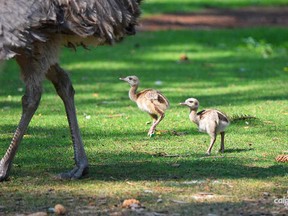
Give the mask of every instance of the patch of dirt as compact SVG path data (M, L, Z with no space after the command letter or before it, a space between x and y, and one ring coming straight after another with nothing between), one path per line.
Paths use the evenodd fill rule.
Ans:
M143 18L140 23L139 30L142 31L154 31L158 30L181 29L201 29L224 28L233 28L254 27L258 26L267 27L273 26L288 27L288 6L286 7L251 7L236 9L206 9L200 12L182 13L176 13L155 15Z

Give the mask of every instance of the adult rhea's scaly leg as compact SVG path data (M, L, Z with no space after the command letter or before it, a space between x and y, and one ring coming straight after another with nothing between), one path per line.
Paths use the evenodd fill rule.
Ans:
M57 64L51 66L46 76L53 84L58 94L62 100L64 104L69 124L73 145L74 150L75 168L70 171L66 173L62 173L58 176L63 179L79 179L84 175L88 173L88 162L81 137L76 115L76 111L74 101L74 96L75 92L72 85L71 81L67 73Z
M38 107L41 97L42 90L41 86L35 83L28 82L30 83L26 83L26 88L24 96L22 98L22 115L18 126L13 136L11 143L2 159L1 158L0 165L0 181L2 181L8 178L10 167L11 169L12 162L17 151L19 145L33 116Z

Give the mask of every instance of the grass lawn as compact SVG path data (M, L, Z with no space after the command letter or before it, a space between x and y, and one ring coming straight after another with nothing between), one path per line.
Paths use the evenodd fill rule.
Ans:
M143 7L143 11L144 15L151 14L175 12L189 12L194 11L201 10L205 8L231 8L252 7L265 6L263 7L270 6L288 6L287 0L272 0L274 1L268 0L227 0L183 0L179 1L171 0L144 0Z
M0 199L0 215L11 215L44 211L58 203L64 204L71 215L128 215L137 213L120 208L122 201L129 198L138 199L146 208L142 211L157 215L199 215L267 214L287 213L284 204L274 204L275 199L287 197L288 181L288 163L277 163L274 158L279 154L288 153L288 139L287 83L288 75L288 29L274 28L255 28L236 30L213 30L142 32L113 47L99 47L90 51L80 49L75 53L64 48L61 58L62 66L70 72L76 92L76 101L79 123L90 164L90 177L77 181L54 181L54 174L68 170L73 167L73 151L63 106L50 83L45 82L43 95L40 106L33 119L16 156L9 181L1 182ZM177 105L189 97L197 97L200 102L200 108L218 108L231 116L245 114L256 116L256 120L239 121L231 124L227 131L226 142L226 152L222 154L216 153L220 145L218 139L209 157L204 154L209 144L208 134L199 133L194 125L188 119L188 109ZM10 61L0 67L0 155L4 154L20 117L21 109L20 102L23 88L15 62ZM149 88L159 89L170 100L171 108L167 111L165 119L158 125L159 134L153 138L147 138L149 116L141 111L128 98L129 85L118 80L120 76L137 75L141 81L140 89ZM178 63L181 54L186 54L190 60L186 63ZM182 136L173 135L173 131L185 134Z

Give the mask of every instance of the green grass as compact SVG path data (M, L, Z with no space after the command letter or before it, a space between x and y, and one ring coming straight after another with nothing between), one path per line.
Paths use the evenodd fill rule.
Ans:
M144 0L143 5L143 10L144 14L148 14L176 12L188 12L200 10L207 8L232 8L251 7L251 6L255 7L264 6L264 7L269 6L288 6L287 0L272 0L274 1L268 0L232 0L234 1L228 0L183 0L179 1L171 0Z
M90 164L90 174L88 178L78 181L55 181L53 175L73 167L73 152L64 110L61 100L57 97L51 84L45 81L42 101L21 144L12 169L10 181L1 183L0 200L0 214L26 213L46 210L59 202L67 207L71 215L106 214L113 212L122 212L121 203L125 198L138 198L146 208L144 212L160 212L164 214L203 215L210 213L221 215L244 212L260 212L285 211L284 205L275 205L272 200L286 196L288 164L277 163L274 158L288 150L287 72L288 62L288 43L287 39L288 29L274 28L254 28L250 29L232 30L142 32L113 47L99 47L90 51L79 49L76 54L64 48L61 58L61 65L70 72L76 93L76 101L79 123ZM204 155L209 143L209 135L200 133L188 119L188 110L177 105L189 97L199 98L201 109L211 107L220 109L229 115L246 114L256 116L258 119L232 123L227 132L225 154L218 154L219 138L215 145L209 158ZM21 113L20 103L23 85L19 79L18 69L14 61L10 61L1 66L0 79L0 156L5 153ZM135 74L141 79L140 89L149 88L156 88L162 91L171 102L171 107L168 111L165 118L158 128L162 133L151 139L146 136L149 126L144 123L150 120L148 115L140 111L128 98L129 86L117 78ZM200 192L206 192L214 194L212 198L195 199L194 195ZM179 57L185 53L189 58L189 63L178 63ZM188 133L184 136L174 136L172 130ZM162 81L162 85L154 84L157 80ZM263 197L264 192L269 193L269 197ZM171 155L176 157L164 157Z

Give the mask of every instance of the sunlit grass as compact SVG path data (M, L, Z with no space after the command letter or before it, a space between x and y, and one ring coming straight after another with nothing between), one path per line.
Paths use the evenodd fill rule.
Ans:
M90 176L80 181L55 181L53 175L73 167L73 151L63 104L48 81L44 81L44 93L40 105L20 146L9 181L1 183L0 206L4 206L3 212L13 214L39 211L60 203L65 204L73 216L92 205L90 210L99 213L121 211L120 205L124 198L138 198L149 211L164 211L186 215L192 211L201 211L201 214L211 213L209 209L213 207L220 214L226 205L235 212L248 203L263 200L263 193L268 191L270 195L264 209L277 208L273 203L273 198L285 196L287 188L287 164L277 163L275 157L288 151L287 74L284 68L288 66L287 57L287 29L274 28L270 29L257 28L253 29L232 30L142 32L113 47L99 47L90 51L79 49L76 54L64 48L61 58L61 65L69 71L76 93L75 100L77 108L78 119L90 164ZM227 131L226 144L226 153L218 155L219 139L215 145L211 157L205 157L205 152L208 147L209 139L208 135L199 133L194 125L188 121L188 109L177 105L192 95L200 100L200 108L218 108L231 116L245 114L257 117L257 119L232 123ZM0 74L0 142L0 154L4 154L19 120L21 112L21 98L24 86L19 80L16 63L11 61L5 64ZM119 81L119 77L136 74L141 82L139 89L154 88L161 90L171 102L171 107L159 127L160 133L152 140L146 136L149 125L145 123L151 120L147 114L140 111L128 97L129 86L123 82ZM248 47L243 38L252 37L257 41L264 40L272 46L273 50L268 56L263 56L261 49ZM192 196L200 192L213 193L215 197L205 200L195 200ZM179 57L185 53L190 60L186 63L179 63ZM172 131L185 132L184 136L174 136ZM105 199L103 206L96 204ZM157 85L156 81L162 81L162 85ZM181 200L184 204L174 203Z
M183 0L179 1L171 0L144 0L143 3L143 10L144 16L150 14L164 13L175 12L186 12L197 11L202 10L206 8L236 8L256 6L288 6L287 0L272 0L274 1L268 0L232 0L234 1L226 0Z

